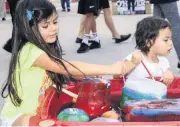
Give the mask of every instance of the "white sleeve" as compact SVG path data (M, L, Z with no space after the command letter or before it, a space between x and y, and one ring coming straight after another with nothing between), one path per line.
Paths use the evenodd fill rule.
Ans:
M160 64L162 68L163 72L164 72L171 67L169 62L167 58L165 57L160 57L160 59L159 59L161 64Z

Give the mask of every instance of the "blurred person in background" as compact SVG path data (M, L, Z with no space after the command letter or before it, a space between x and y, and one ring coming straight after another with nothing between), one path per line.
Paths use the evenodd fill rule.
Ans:
M14 24L14 23L15 9L17 4L19 0L7 0L8 3L10 8L10 12L12 20L12 24ZM12 51L12 36L6 43L3 47L4 51L5 49L6 51L11 53ZM0 0L1 1L3 0Z
M130 15L134 15L135 13L135 0L128 0L128 14ZM132 6L132 11L131 8L131 4Z
M6 9L5 2L7 1L3 0L0 0L0 16L2 19L2 21L5 21L6 19Z
M61 0L62 11L65 12L66 10L67 7L67 11L70 12L71 11L70 6L70 0ZM66 2L66 6L65 8L65 4Z

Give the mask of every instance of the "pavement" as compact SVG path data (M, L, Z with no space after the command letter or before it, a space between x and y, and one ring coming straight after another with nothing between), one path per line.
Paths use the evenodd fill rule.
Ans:
M100 36L102 48L94 50L92 50L86 53L82 54L77 54L76 52L79 47L79 44L76 44L75 41L79 28L79 26L81 15L76 14L77 10L77 3L72 3L71 6L72 11L70 12L61 12L60 1L56 0L52 0L53 4L57 7L59 15L59 27L60 25L59 34L59 39L62 47L65 53L64 58L67 60L73 60L80 61L97 64L105 64L105 65L114 63L115 62L124 58L133 51L135 47L134 37L132 34L132 37L126 41L122 43L116 45L112 39L112 36L104 21L103 13L97 20L97 28L99 36ZM117 29L120 34L134 33L136 26L137 22L146 17L151 15L135 15L129 16L121 15L114 15L113 18L115 25ZM9 62L11 55L5 51L1 48L0 49L0 83L0 87L4 82L7 77ZM7 19L5 22L0 21L0 47L2 47L5 43L11 36L12 26L10 18L8 14ZM171 63L172 69L172 70L176 76L180 75L180 70L177 69L177 64L178 60L174 48L168 57L168 58ZM2 107L4 103L4 98L3 100L0 96L0 112L2 108ZM180 5L178 2L178 7L180 7Z

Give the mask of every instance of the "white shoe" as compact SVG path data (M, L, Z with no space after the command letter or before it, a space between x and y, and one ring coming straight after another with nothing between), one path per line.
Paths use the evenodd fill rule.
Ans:
M132 13L129 11L127 11L127 15L130 15Z
M135 11L131 11L131 15L135 15Z

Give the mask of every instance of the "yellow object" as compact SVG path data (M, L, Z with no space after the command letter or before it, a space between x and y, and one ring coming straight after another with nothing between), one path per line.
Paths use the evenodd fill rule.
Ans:
M41 121L39 124L40 127L50 127L54 125L56 123L52 120L43 120L45 121Z
M103 112L102 117L103 117L117 119L118 121L118 114L116 112L112 111L108 111L104 113Z
M23 100L21 105L19 106L21 107L15 107L11 101L9 96L5 101L5 104L1 113L1 118L12 118L19 114L26 114L24 113L31 114L35 114L36 112L36 110L39 105L39 101L40 89L46 76L47 76L45 70L41 68L37 67L32 67L32 66L35 61L40 55L44 53L44 51L43 51L31 43L27 43L22 49L19 55L20 68L19 66L16 66L16 80L18 92L18 94L21 98ZM45 84L47 88L49 84L47 81ZM20 77L19 79L19 75L20 73ZM21 85L20 87L20 83L21 81Z

